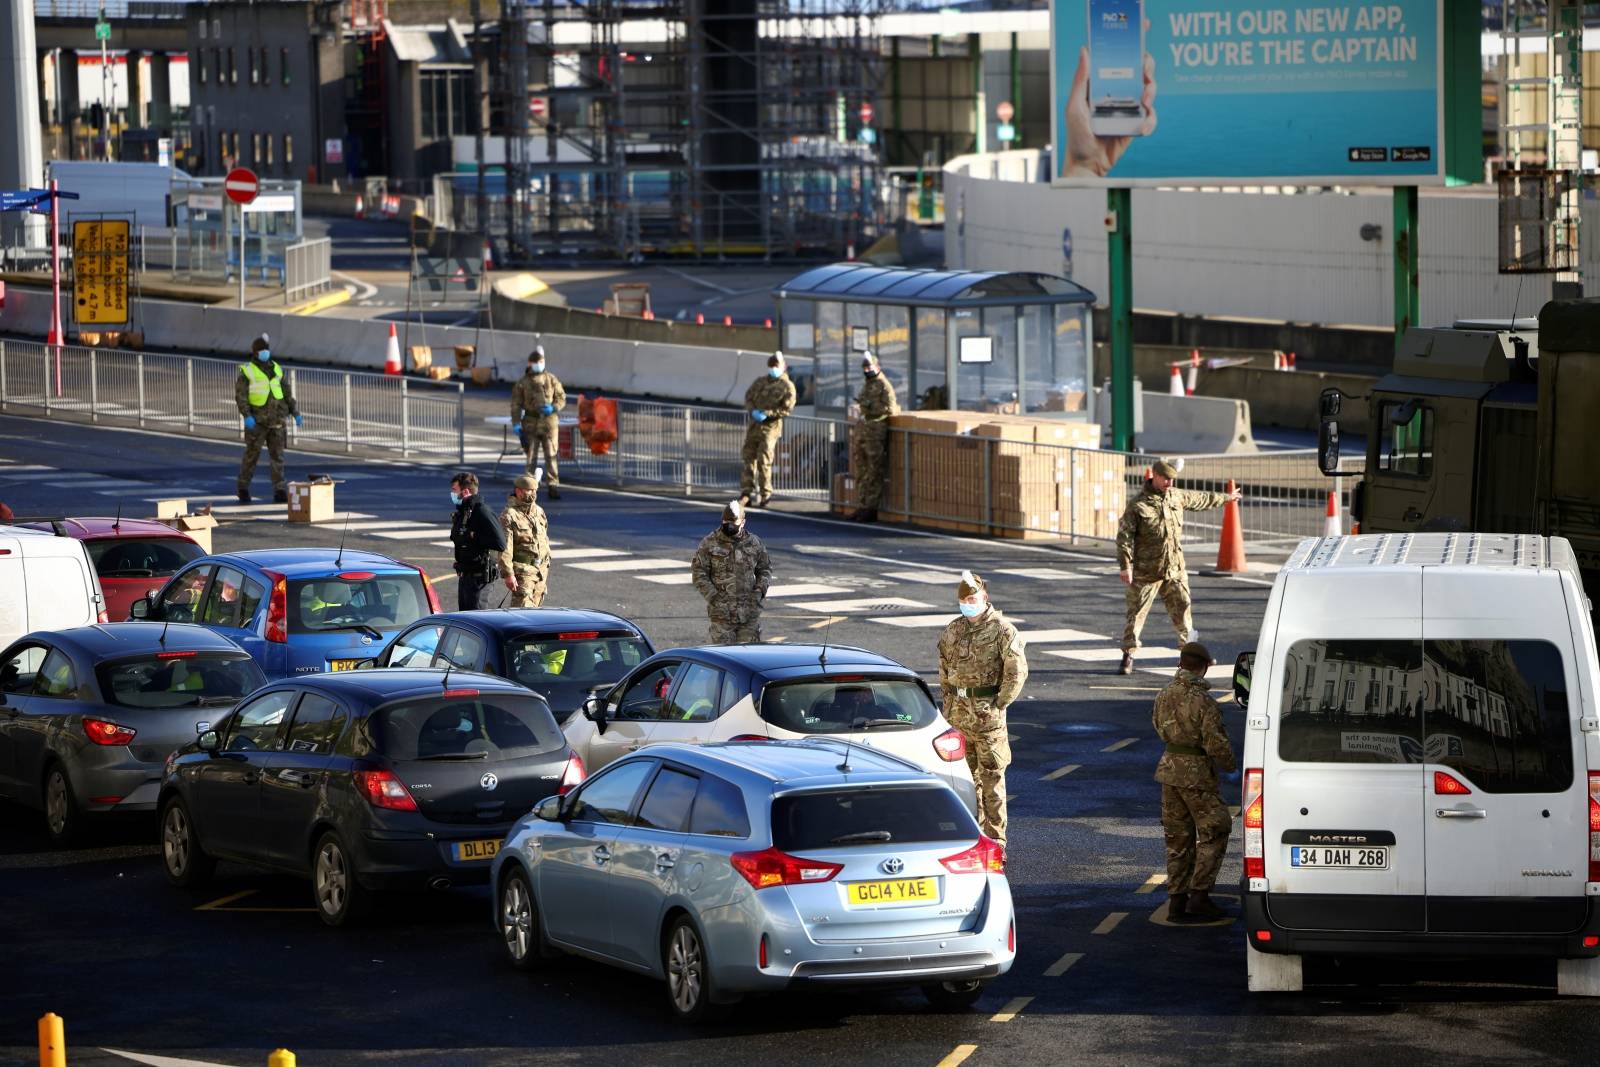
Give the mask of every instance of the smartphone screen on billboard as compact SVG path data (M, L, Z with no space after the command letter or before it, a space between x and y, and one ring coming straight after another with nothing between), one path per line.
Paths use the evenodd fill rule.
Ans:
M1088 0L1088 29L1090 72L1089 84L1092 126L1098 136L1130 135L1138 133L1144 119L1141 102L1143 87L1143 0Z

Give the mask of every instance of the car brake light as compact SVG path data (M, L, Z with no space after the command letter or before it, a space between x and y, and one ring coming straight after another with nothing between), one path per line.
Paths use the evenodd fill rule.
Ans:
M1264 777L1261 768L1245 770L1243 785L1244 864L1246 878L1265 878L1264 856Z
M418 807L415 800L402 782L390 770L357 770L352 777L368 802L374 807L400 811L417 811Z
M966 744L964 736L958 729L951 728L934 739L933 746L941 759L947 762L954 762L964 760L966 756Z
M1589 863L1588 880L1592 882L1600 882L1600 771L1590 771L1588 775L1589 799Z
M580 757L575 752L570 757L563 772L558 789L558 796L564 796L583 783L586 777L586 769Z
M1600 936L1592 935L1587 935L1582 940L1582 946L1586 948L1591 948L1600 947Z
M340 580L349 581L365 581L373 579L375 576L373 572L363 571L340 572L337 576Z
M286 581L283 575L268 571L263 573L272 584L269 600L264 637L267 642L287 643L287 604Z
M788 855L774 847L759 851L735 853L728 859L733 868L756 889L797 884L821 883L831 880L843 869L842 865L818 860L804 859Z
M475 697L479 695L480 691L475 688L457 688L444 690L442 695L444 698L459 697Z
M187 651L177 651L157 653L156 659L169 659L194 657L197 653L191 649Z
M1471 795L1471 789L1448 773L1443 771L1435 771L1433 776L1434 794L1439 795Z
M767 735L752 734L746 734L734 735L728 740L731 742L764 742L772 740Z
M1004 873L1004 847L986 836L980 835L976 844L963 852L941 859L940 863L952 874L973 874Z
M438 613L442 610L440 601L428 576L421 568L417 568L427 597L431 613Z
M600 631L581 631L577 632L558 633L557 640L585 640L598 638Z
M124 798L119 795L109 795L105 796L93 797L89 798L91 803L95 804L114 805L120 803Z
M1264 942L1270 942L1273 936L1271 930L1267 929L1255 930L1254 935L1257 941Z
M110 721L86 717L83 721L83 729L88 738L96 744L106 746L118 746L130 744L136 735L136 730Z

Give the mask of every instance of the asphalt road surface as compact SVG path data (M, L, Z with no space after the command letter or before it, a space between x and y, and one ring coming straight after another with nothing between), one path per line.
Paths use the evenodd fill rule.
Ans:
M310 910L307 884L227 865L200 896L169 888L158 865L153 817L106 824L85 847L51 851L32 812L0 807L0 1064L35 1063L34 1020L49 1010L65 1017L73 1066L134 1063L260 1065L273 1047L294 1049L303 1065L596 1063L933 1064L1283 1062L1310 1060L1461 1063L1590 1059L1599 1028L1591 1004L1555 999L1550 965L1309 965L1307 993L1254 998L1245 991L1243 933L1236 921L1181 929L1164 923L1163 858L1149 706L1174 665L1171 631L1157 616L1145 630L1152 652L1131 679L1115 675L1123 593L1106 553L967 541L770 513L750 521L772 552L775 585L764 620L768 639L864 644L933 675L938 627L954 610L955 573L967 566L989 577L993 600L1030 636L1030 684L1011 712L1009 875L1018 907L1018 961L969 1014L935 1014L915 991L776 997L743 1002L724 1023L688 1030L669 1021L662 985L573 959L531 979L509 970L491 928L486 890L395 898L363 929L326 930ZM686 577L694 544L716 521L718 504L571 486L547 509L558 550L549 603L598 607L635 618L661 647L704 640L704 612ZM0 416L0 498L22 513L140 515L173 487L230 505L237 450L217 443ZM290 454L290 477L326 470L341 478L338 505L364 517L348 543L414 560L442 580L442 598L453 607L447 537L448 470ZM1197 625L1221 663L1253 644L1268 590L1266 580L1194 578ZM218 551L337 542L339 528L287 526L274 508L228 513L215 538ZM1219 892L1239 879L1237 827ZM1235 704L1222 705L1236 745L1243 725ZM504 498L507 480L486 483L491 501Z

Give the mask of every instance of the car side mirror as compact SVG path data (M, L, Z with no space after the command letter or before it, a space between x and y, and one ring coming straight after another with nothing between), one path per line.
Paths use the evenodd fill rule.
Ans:
M533 807L533 814L538 818L545 821L556 822L560 821L561 796L551 796L545 798Z
M607 726L607 715L608 705L604 700L598 697L589 697L583 705L583 714L585 718L594 723L598 734L604 734Z
M146 620L150 618L152 613L152 600L147 596L134 601L130 606L130 618L137 620Z
M216 730L208 730L200 735L197 741L197 747L202 751L209 753L215 753L220 747L220 736Z
M1248 708L1251 682L1255 657L1254 651L1239 653L1234 666L1233 687L1235 699L1241 708Z

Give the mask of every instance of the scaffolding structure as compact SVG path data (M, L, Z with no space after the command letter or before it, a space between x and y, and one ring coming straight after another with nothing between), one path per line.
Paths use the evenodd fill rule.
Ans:
M878 28L887 0L504 0L501 9L490 87L491 132L505 139L505 167L484 227L470 211L470 225L500 235L511 259L525 261L548 255L747 257L837 256L875 236L882 220L876 106L885 73ZM468 222L467 195L452 195L451 217L458 226Z

